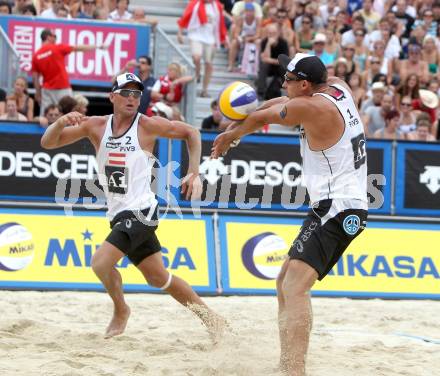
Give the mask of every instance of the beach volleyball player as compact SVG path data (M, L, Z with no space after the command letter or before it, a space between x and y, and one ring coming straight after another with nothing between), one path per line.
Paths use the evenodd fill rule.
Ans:
M149 284L167 292L198 315L207 327L211 335L215 336L223 320L206 307L200 298L185 281L169 273L164 267L161 254L161 247L155 233L158 224L157 201L151 189L152 170L155 159L152 155L156 139L160 137L186 140L189 153L188 175L183 179L182 190L187 199L200 197L202 188L198 173L201 153L201 143L199 131L184 122L168 120L157 116L147 117L137 112L144 87L140 79L134 74L128 73L117 76L109 96L114 108L114 114L109 116L86 117L77 112L72 112L63 116L47 128L41 140L42 147L49 149L57 148L85 138L89 139L96 150L100 182L104 188L108 207L107 216L110 221L111 232L92 257L92 268L105 287L114 303L113 317L106 331L106 338L120 334L124 331L130 314L130 310L124 299L121 275L114 266L125 255L140 270Z
M277 281L277 290L279 306L279 323L281 347L280 368L289 375L301 376L305 374L305 363L312 321L310 290L317 279L322 280L336 263L352 240L365 228L367 216L367 158L365 144L364 128L350 90L345 82L335 77L327 78L326 68L318 57L299 53L292 59L285 55L278 56L279 63L286 71L283 86L289 96L273 99L251 114L243 122L233 124L213 142L212 157L216 158L226 153L234 141L261 128L265 123L289 126L300 125L300 141L302 160L302 177L310 197L311 209L288 253L289 257L283 265Z

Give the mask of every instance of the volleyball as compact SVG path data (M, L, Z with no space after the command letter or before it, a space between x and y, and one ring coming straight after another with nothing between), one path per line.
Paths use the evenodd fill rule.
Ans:
M231 120L238 121L244 120L250 113L256 110L258 103L257 95L253 87L248 84L238 81L236 81L228 85L221 93L218 101L220 110L223 116Z
M267 280L276 279L287 256L289 248L283 239L279 236L271 232L266 232L255 236L249 239L242 248L242 260L243 264L250 273L259 278Z
M32 262L34 255L34 244L32 238L32 234L23 226L17 223L6 223L0 226L0 270L7 271L17 271L23 269Z

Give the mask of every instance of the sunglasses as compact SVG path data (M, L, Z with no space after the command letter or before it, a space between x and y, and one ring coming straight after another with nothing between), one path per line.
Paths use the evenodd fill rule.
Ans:
M311 22L309 21L302 21L302 24L311 24Z
M303 80L305 80L299 77L289 76L288 76L287 72L284 76L284 80L287 82L293 81L297 81L298 82Z
M123 89L118 89L112 92L120 95L125 98L128 98L130 95L134 97L133 98L137 99L141 97L142 93L143 92L139 90Z
M380 64L380 61L371 61L372 64Z
M404 106L411 106L411 103L406 102L402 102L401 105Z
M91 5L97 3L94 1L84 1L84 4L87 5Z
M349 48L347 47L343 49L346 51L355 51L355 49L353 48Z

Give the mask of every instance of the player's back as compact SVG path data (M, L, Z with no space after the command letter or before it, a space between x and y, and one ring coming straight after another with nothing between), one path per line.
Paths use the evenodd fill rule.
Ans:
M367 209L367 162L363 124L349 90L341 85L330 85L330 89L324 93L315 93L311 100L312 105L310 107L311 124L306 125L306 132L301 131L301 152L303 160L303 179L307 188L312 204L325 199L352 200L358 200L360 208ZM317 148L316 145L327 145L323 148ZM333 140L329 143L324 141L328 138Z

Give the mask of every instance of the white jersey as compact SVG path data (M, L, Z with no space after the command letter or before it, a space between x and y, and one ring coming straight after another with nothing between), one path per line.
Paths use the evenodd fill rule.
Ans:
M312 208L320 200L333 199L339 208L343 210L349 207L359 209L368 210L367 191L367 161L364 128L360 116L350 93L347 89L340 85L334 84L333 87L339 91L338 97L333 97L324 93L317 93L313 95L320 95L326 98L336 106L344 120L345 126L343 134L336 144L325 150L310 150L304 131L302 129L300 143L303 168L302 177L309 194Z
M146 209L157 205L157 201L154 194L151 189L152 171L155 162L155 158L143 151L140 145L138 137L138 125L141 114L138 113L130 127L124 134L118 137L113 137L112 125L113 121L113 115L109 116L104 134L102 138L97 156L99 179L100 183L103 187L107 200L108 209L107 214L108 219L111 220L119 213L126 210L135 211Z

